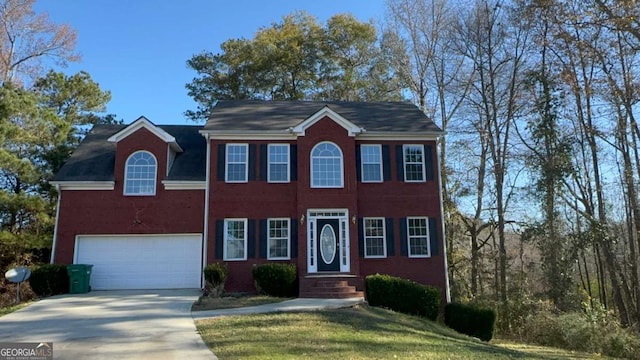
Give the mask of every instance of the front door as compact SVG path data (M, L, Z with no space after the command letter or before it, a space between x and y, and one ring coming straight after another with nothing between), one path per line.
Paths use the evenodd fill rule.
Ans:
M317 253L318 265L318 271L331 272L336 272L340 271L340 262L339 219L318 219L316 229L316 239L318 239Z

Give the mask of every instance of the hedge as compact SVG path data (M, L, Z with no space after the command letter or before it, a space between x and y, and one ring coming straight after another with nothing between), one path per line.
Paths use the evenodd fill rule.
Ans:
M46 265L43 265L33 269L29 281L30 285L32 289L38 296L42 297L67 293L69 292L69 278L66 265L50 264Z
M295 282L297 274L296 266L294 264L274 263L267 263L253 268L252 273L258 291L267 295L279 297L289 297L295 295Z
M366 294L368 303L372 306L376 306L388 308L392 310L408 314L422 316L435 321L438 315L440 304L440 291L436 288L416 283L410 280L388 275L377 274L366 276Z
M495 310L458 303L450 303L445 306L445 316L444 320L446 325L458 332L487 341L491 340L493 336L496 317Z

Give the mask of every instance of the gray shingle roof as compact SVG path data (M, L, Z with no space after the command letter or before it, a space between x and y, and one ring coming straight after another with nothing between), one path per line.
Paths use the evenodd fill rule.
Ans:
M116 144L106 140L111 136L125 128L127 125L95 125L68 160L54 177L52 181L113 181L115 160ZM177 154L169 174L166 180L177 180L204 181L206 168L206 140L200 134L201 126L159 125L158 127L175 137L177 142L182 147L183 152Z
M322 102L308 101L271 101L249 100L220 100L213 109L204 129L206 131L240 132L245 131L284 132L300 123L322 109L326 106L346 119L369 132L420 133L440 133L441 129L413 104L406 102L353 102L331 101Z

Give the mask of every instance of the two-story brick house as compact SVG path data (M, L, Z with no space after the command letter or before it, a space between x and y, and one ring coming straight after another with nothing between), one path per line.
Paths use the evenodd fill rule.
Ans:
M289 262L297 264L301 296L361 296L366 274L387 273L440 287L446 299L448 292L442 210L436 142L442 131L413 104L401 103L219 101L205 126L157 126L143 117L129 125L96 126L52 181L60 189L53 261L61 263L93 263L92 287L96 289L201 287L201 268L211 262L224 261L230 270L227 291L254 291L251 268L266 262Z

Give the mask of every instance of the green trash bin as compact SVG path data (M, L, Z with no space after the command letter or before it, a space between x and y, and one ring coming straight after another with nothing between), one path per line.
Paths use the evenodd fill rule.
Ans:
M73 294L87 293L91 290L90 285L90 277L93 265L85 264L71 264L67 266L67 270L69 277L70 289L69 293Z

